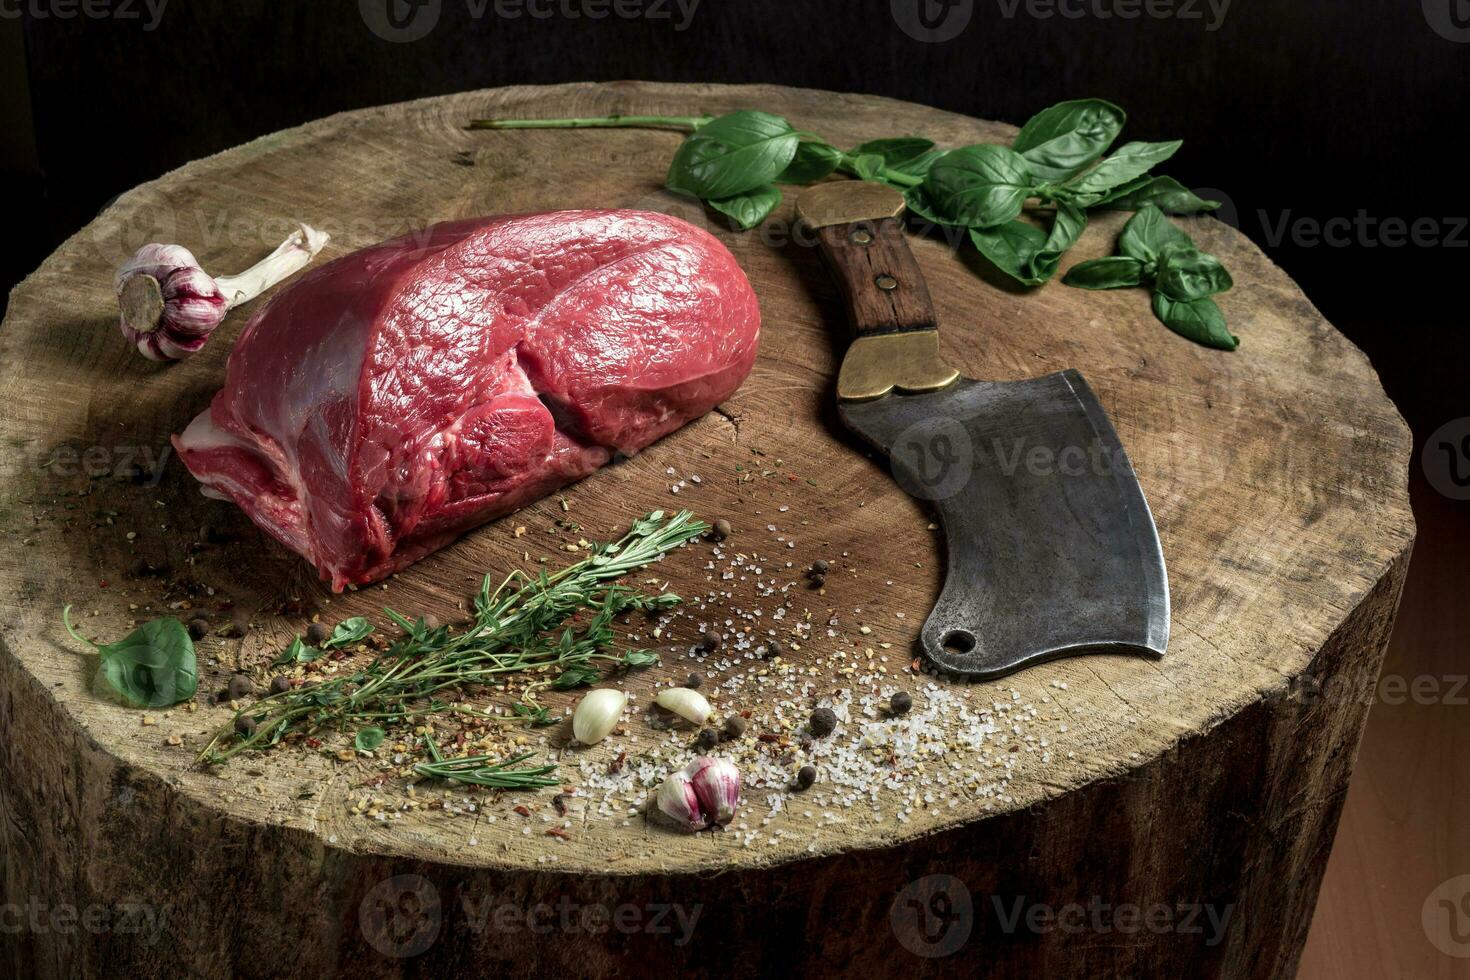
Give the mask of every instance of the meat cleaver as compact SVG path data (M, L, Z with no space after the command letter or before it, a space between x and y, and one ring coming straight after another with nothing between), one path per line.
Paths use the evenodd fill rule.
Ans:
M965 379L940 356L936 318L925 282L903 236L903 195L878 183L845 181L816 186L797 199L797 215L814 234L843 293L855 335L840 367L837 388L839 414L845 425L888 456L893 473L904 490L936 508L946 534L948 569L943 590L919 637L926 656L942 669L990 680L1044 661L1086 653L1131 653L1157 658L1164 654L1169 636L1170 610L1165 565L1156 527L1131 463L1100 403L1082 376L1071 369L1029 380L996 382Z

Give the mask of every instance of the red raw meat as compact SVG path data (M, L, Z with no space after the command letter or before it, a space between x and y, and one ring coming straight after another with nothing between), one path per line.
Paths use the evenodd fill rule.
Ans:
M760 320L756 296L732 255L714 237L669 215L609 209L454 221L352 253L303 275L252 316L229 359L225 386L173 444L207 494L233 500L265 531L312 562L335 589L375 581L439 548L471 528L522 506L607 464L614 452L633 453L712 408L741 385L756 357Z

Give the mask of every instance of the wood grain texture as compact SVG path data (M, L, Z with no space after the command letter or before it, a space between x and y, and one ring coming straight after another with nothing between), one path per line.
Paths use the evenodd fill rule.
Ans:
M362 787L359 764L296 751L206 774L189 766L195 749L228 714L205 699L235 669L255 670L312 616L377 615L383 602L453 620L481 575L554 548L512 536L518 523L539 534L561 515L552 500L485 528L376 589L333 597L230 507L206 500L176 463L145 490L55 464L58 449L89 450L103 472L140 446L157 454L216 390L241 310L199 357L168 369L144 362L117 337L110 270L143 241L180 241L218 274L245 268L301 219L334 234L328 257L449 218L533 209L621 206L672 212L719 233L755 283L765 319L761 357L748 383L717 412L573 488L574 514L590 536L602 536L654 505L680 504L733 522L753 548L777 547L760 531L784 505L803 520L793 561L842 555L815 612L868 622L903 663L938 589L941 562L927 517L837 426L829 403L845 317L818 255L789 236L790 200L760 234L733 235L659 185L678 135L630 131L463 133L469 117L718 112L760 106L844 146L891 133L896 118L946 145L1010 138L1011 127L872 97L788 89L623 83L489 90L333 116L194 163L125 195L15 290L0 336L0 434L7 447L0 557L0 843L7 893L81 905L141 901L167 911L165 941L34 930L0 940L22 975L103 971L210 975L442 973L510 969L539 974L887 969L932 965L953 973L1286 976L1295 968L1355 753L1368 697L1312 698L1322 683L1372 686L1386 641L1414 532L1404 485L1410 438L1366 361L1253 244L1210 218L1182 222L1202 248L1222 257L1239 283L1220 303L1244 345L1229 355L1169 335L1138 292L1010 291L937 237L912 241L942 324L945 357L970 378L1014 379L1079 367L1108 409L1153 507L1170 570L1175 635L1162 662L1100 656L1046 665L997 684L944 685L978 713L1001 701L1035 704L1047 750L1016 753L1003 794L897 818L909 795L883 790L880 819L802 820L796 806L777 816L795 831L771 844L742 849L732 835L677 836L642 821L587 820L554 849L516 824L420 813L385 824L349 812ZM78 601L89 633L113 636L168 605L157 584L126 577L139 555L215 589L210 615L251 628L202 644L200 705L149 725L94 696L84 662L59 626L60 604ZM649 934L545 935L466 928L460 909L487 901L699 902L706 920L693 944ZM1236 910L1220 943L1187 933L1004 932L989 898L1209 905ZM923 962L894 938L889 907L906 883L936 872L960 877L974 895L973 937L951 957ZM437 941L413 959L383 958L365 936L358 911L382 881L405 874L431 881L444 906ZM1107 254L1127 215L1099 215L1067 261ZM690 626L667 640L664 667L628 681L643 702L653 683L681 672ZM757 449L804 479L751 482L732 469ZM686 595L709 589L701 561L684 554L659 568ZM671 498L666 468L715 475ZM835 641L813 639L791 661L825 665ZM227 545L191 549L204 524L223 531ZM754 792L745 807L753 825L770 803ZM820 690L844 683L824 665Z

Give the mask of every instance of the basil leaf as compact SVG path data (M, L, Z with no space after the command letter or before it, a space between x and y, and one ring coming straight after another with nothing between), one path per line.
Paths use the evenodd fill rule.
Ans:
M986 143L949 151L934 161L923 185L926 201L944 223L973 227L986 228L1004 224L1018 216L1035 183L1024 158L1007 148Z
M881 157L886 167L913 176L923 176L942 151L936 151L934 141L919 137L895 137L868 141L852 149L848 156L857 157L869 154L875 154Z
M982 229L970 228L971 239L979 251L999 269L1025 285L1032 286L1040 285L1045 280L1035 276L1032 271L1032 263L1037 253L1043 248L1047 235L1039 229L1023 221L1011 221L997 227Z
M775 179L776 183L791 184L810 184L831 174L841 162L843 154L836 148L822 141L801 141L791 162Z
M1126 224L1118 240L1119 251L1148 265L1152 265L1157 262L1160 254L1165 248L1172 246L1192 247L1192 243L1188 236L1173 225L1156 206L1149 204L1140 208Z
M669 189L690 193L705 199L726 199L755 190L774 181L793 162L801 136L783 117L759 111L740 111L719 117L699 129L682 144L672 160L666 182Z
M294 638L291 644L271 662L271 667L279 667L294 664L303 664L313 662L321 656L322 652L305 644L300 636Z
M950 223L942 220L924 192L923 184L909 189L905 193L906 208L911 214L932 225L942 225Z
M338 624L330 637L322 644L323 648L328 650L341 648L361 641L373 632L374 628L366 618L361 616L349 618Z
M708 204L716 210L728 216L737 230L743 231L756 226L766 219L782 200L782 192L773 185L764 185L747 193L719 200L709 200Z
M1080 203L1096 203L1086 201L1087 196L1101 194L1125 184L1144 174L1154 166L1172 156L1182 144L1180 140L1156 143L1129 142L1092 168L1067 181L1062 187L1077 197Z
M1097 98L1059 103L1038 113L1025 124L1013 142L1012 149L1025 157L1034 176L1044 182L1060 182L1099 158L1119 135L1127 116L1119 107Z
M167 707L192 698L197 690L197 663L193 643L186 629L178 619L171 617L156 620L143 624L122 640L112 644L96 644L77 633L69 621L70 605L63 609L63 624L73 637L96 650L100 657L99 676L126 703L136 707L155 708Z
M1094 205L1112 210L1137 210L1146 204L1152 204L1167 214L1190 215L1217 209L1221 202L1200 198L1173 178L1166 176L1149 177L1144 175L1103 195Z
M1128 256L1111 256L1082 262L1073 266L1063 278L1063 282L1067 285L1084 289L1099 290L1138 286L1143 282L1143 262Z
M384 730L377 727L367 727L358 732L354 740L355 748L362 751L372 751L382 745L386 737Z
M1199 299L1230 289L1234 283L1229 273L1217 259L1192 247L1170 246L1161 251L1154 286L1174 300L1187 301Z
M870 181L882 181L882 171L887 167L884 159L880 154L869 153L858 155L851 160L852 169L860 179Z
M1056 211L1050 233L1046 233L1025 222L1015 221L990 229L970 229L972 242L998 268L1026 286L1042 285L1055 274L1061 256L1077 239L1086 225L1086 212L1074 205L1062 204Z
M1190 340L1203 345L1223 350L1235 350L1239 345L1239 338L1229 333L1224 316L1212 299L1204 298L1183 302L1172 299L1161 291L1153 294L1153 310L1156 316L1172 330Z

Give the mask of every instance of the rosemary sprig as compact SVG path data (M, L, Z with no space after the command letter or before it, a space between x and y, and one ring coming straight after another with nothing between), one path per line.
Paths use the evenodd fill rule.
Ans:
M709 529L685 510L666 520L663 511L654 511L634 523L628 533L614 542L592 546L591 556L554 574L514 571L495 588L487 575L474 601L475 615L469 626L457 634L446 626L429 627L422 617L412 620L389 608L384 613L406 633L375 661L360 670L260 700L236 713L254 720L253 732L237 736L234 721L215 735L199 756L200 762L222 762L241 751L266 749L291 734L344 728L357 721L385 727L417 716L455 711L507 723L533 723L546 717L530 692L544 686L567 689L594 682L610 671L652 665L658 658L649 650L629 650L617 655L603 651L614 638L611 621L623 612L667 609L681 601L674 593L649 594L613 581L656 560ZM441 700L441 694L492 681L500 675L528 671L556 674L528 688L525 709L518 708L514 717L486 715ZM597 610L589 622L567 626L567 621L584 608Z
M416 764L413 771L425 777L451 779L464 783L503 789L529 789L556 785L560 782L554 775L558 766L553 764L512 769L515 764L533 756L529 751L493 764L488 764L489 755L478 755L445 760L431 734L425 734L425 741L433 762Z

